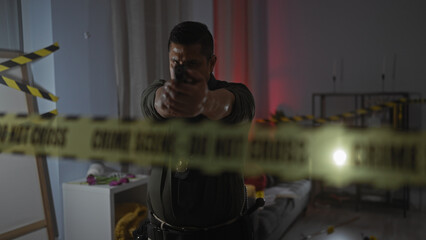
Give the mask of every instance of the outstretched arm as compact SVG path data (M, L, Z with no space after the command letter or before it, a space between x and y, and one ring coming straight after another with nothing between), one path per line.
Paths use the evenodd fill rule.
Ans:
M247 87L242 84L217 81L218 89L210 90L207 87L207 81L188 84L177 83L173 80L169 81L159 80L146 89L142 95L142 111L145 117L157 120L178 117L194 117L201 114L212 120L222 120L225 122L234 123L244 121L250 121L254 116L254 102L253 97Z

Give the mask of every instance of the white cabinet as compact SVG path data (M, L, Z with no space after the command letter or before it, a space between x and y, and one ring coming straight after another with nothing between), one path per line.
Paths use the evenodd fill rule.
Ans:
M106 240L110 239L114 239L115 219L115 204L125 202L135 202L140 203L146 206L146 197L148 176L143 175L139 175L134 179L130 179L131 182L113 187L106 185L94 185L90 186L85 184L79 184L86 179L72 181L74 182L63 183L63 194L64 224L65 240L100 239Z

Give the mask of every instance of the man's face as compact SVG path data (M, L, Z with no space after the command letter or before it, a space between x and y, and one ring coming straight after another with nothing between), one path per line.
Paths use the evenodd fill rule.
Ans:
M185 45L178 44L171 42L169 49L169 64L171 77L173 80L175 76L174 71L174 67L178 64L183 64L188 69L195 71L197 71L208 81L210 77L210 73L214 70L213 69L215 62L215 56L208 59L201 53L201 44Z

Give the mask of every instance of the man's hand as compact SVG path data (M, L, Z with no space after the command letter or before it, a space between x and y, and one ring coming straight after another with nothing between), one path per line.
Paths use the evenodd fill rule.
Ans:
M187 77L188 83L179 83L173 79L166 82L164 86L157 89L155 100L155 109L163 118L172 118L176 117L181 118L187 118L194 117L200 114L203 114L209 93L207 82L209 81L201 74L198 72L187 68Z

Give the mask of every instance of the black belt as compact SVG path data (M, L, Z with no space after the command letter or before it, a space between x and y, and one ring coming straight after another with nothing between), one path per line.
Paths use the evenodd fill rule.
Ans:
M257 199L256 204L246 211L244 215L239 217L234 221L232 220L227 223L208 228L192 228L176 227L161 221L159 221L159 218L152 215L151 222L147 227L148 237L153 240L193 240L216 239L252 239L253 237L250 229L245 221L248 221L247 217L258 208L264 205L264 199Z
M184 232L191 232L204 231L208 231L223 227L231 224L237 221L242 217L240 216L236 217L228 221L216 225L205 227L193 227L189 226L185 227L186 226L174 226L162 220L157 216L153 213L151 212L152 219L155 224L161 228L171 229L174 230Z
M153 224L149 224L147 227L148 237L153 240L199 240L206 239L207 237L207 231L179 231L166 227L161 228L156 226Z
M246 239L242 237L243 228L241 224L242 219L238 219L238 220L230 224L215 228L205 230L203 229L198 230L192 229L188 229L178 230L170 226L165 225L159 226L154 223L150 223L147 227L148 237L153 240L194 240L217 239Z

